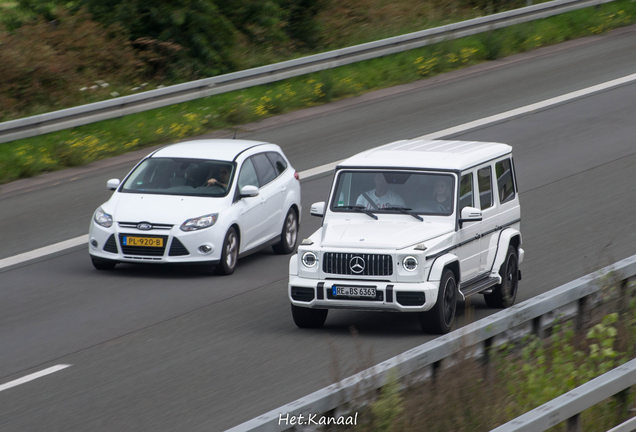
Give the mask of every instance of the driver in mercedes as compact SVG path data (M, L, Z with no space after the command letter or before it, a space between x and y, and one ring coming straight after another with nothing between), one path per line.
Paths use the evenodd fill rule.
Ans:
M399 195L389 188L384 176L381 172L374 175L374 180L376 188L367 192L363 192L358 198L355 205L360 205L369 210L379 210L391 207L405 207L405 200Z

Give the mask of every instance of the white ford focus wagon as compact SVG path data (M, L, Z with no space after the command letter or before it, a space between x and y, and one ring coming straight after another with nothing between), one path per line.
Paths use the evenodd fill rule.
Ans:
M99 270L113 269L117 263L197 263L209 266L221 274L234 273L238 258L271 245L277 253L291 253L296 247L301 211L300 182L297 174L278 145L252 141L228 140L199 140L170 145L154 152L138 163L122 182L117 179L108 180L107 188L114 190L113 196L96 210L90 224L88 249L94 266Z
M396 142L358 154L340 163L336 168L329 201L312 204L311 214L323 218L321 227L300 245L297 254L290 259L288 292L294 321L298 327L322 327L330 308L418 313L423 331L446 334L453 326L457 301L480 293L490 307L511 307L516 297L524 251L521 247L520 206L511 146L497 143L450 141L429 141L416 139Z

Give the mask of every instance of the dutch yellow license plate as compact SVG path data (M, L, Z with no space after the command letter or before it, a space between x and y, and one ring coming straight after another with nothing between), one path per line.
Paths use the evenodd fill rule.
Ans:
M163 239L161 238L134 237L128 236L124 236L122 240L124 246L135 246L158 247L163 247Z

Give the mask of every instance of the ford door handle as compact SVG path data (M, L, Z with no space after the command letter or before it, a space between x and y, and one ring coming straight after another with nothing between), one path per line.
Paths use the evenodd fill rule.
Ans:
M287 188L286 186L282 186L281 189L281 193L285 193Z
M261 205L265 205L267 200L263 198L261 200Z

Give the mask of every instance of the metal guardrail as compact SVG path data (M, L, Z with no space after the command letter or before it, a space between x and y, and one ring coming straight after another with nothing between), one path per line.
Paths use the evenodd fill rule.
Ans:
M606 432L632 432L636 431L636 417L634 417L629 420L615 427L608 431Z
M576 319L581 323L585 320L586 314L595 304L594 298L608 274L612 274L612 280L626 281L636 275L636 254L599 271L563 285L505 310L499 312L417 347L366 370L232 428L227 432L242 432L246 431L273 432L294 429L287 423L281 422L281 418L302 416L307 419L309 415L345 412L347 405L356 399L376 391L392 379L397 379L406 385L432 377L435 370L446 362L452 362L455 355L487 356L489 347L496 347L509 341L516 341L530 334L541 334L562 319ZM581 394L579 399L582 407L585 395ZM602 379L594 383L606 382ZM536 431L542 429L526 429Z
M512 25L548 17L570 11L607 3L615 0L555 0L544 3L399 36L274 64L199 80L132 95L6 122L0 123L0 143L26 138L171 105L226 92L274 82L293 77L413 49L440 42L485 32Z
M567 420L568 431L580 431L579 414L583 411L607 399L636 384L636 358L584 384L569 392L562 395L491 431L492 432L535 432L544 431Z

